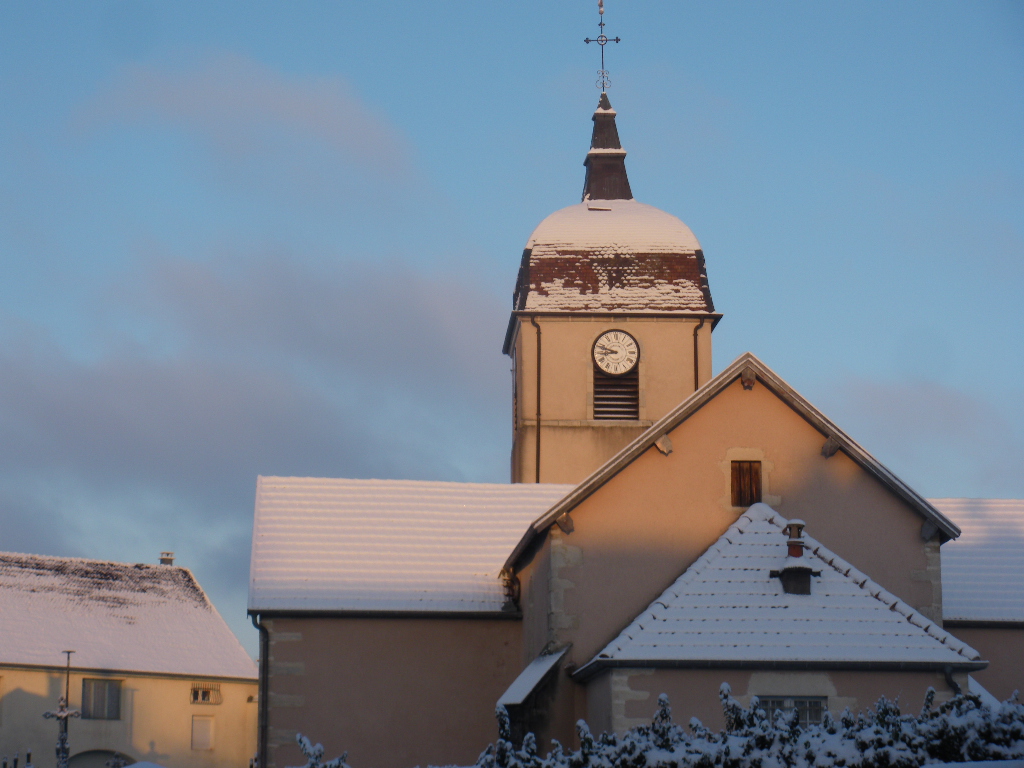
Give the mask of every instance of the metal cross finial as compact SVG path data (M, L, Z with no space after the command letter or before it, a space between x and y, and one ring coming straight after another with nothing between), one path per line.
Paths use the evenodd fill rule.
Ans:
M599 43L601 54L601 68L598 72L599 78L596 85L604 93L610 84L609 74L605 67L604 47L609 42L619 43L622 39L618 37L612 38L608 38L604 32L605 23L603 17L605 12L603 0L598 0L599 18L599 28L600 32L597 39L585 38L584 42L588 44L594 42Z

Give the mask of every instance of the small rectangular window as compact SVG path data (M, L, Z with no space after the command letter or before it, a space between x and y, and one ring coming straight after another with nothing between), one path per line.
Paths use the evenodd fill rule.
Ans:
M732 493L732 507L748 507L761 501L761 461L733 461L731 485Z
M82 706L81 710L83 719L120 720L121 686L121 681L116 680L84 678L82 692Z
M766 696L759 698L761 708L767 713L770 718L774 718L776 712L790 713L795 709L799 714L799 724L803 726L820 724L827 708L827 697L798 697Z
M193 750L212 750L214 747L214 718L210 715L194 715L192 719L192 739L191 741Z
M192 704L222 704L222 697L219 683L192 683L191 694L190 700Z

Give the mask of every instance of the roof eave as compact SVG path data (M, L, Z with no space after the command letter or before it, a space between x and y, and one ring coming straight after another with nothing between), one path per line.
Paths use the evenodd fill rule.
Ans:
M254 683L258 680L256 669L251 676L230 675L188 671L182 672L175 672L109 667L74 666L72 670L78 674L115 675L122 675L128 677L144 677L166 679L185 679L194 680L201 679L215 681ZM63 675L67 667L63 665L23 663L11 661L0 661L0 669L32 671L38 671Z
M251 616L258 616L264 619L275 618L390 618L479 619L519 620L523 617L521 611L487 610L390 610L345 609L277 608L261 609L257 607L249 607L246 613Z
M988 667L989 661L967 661L953 662L931 661L791 661L738 659L734 660L700 659L658 659L638 660L616 659L594 659L570 674L576 682L585 683L608 668L697 669L713 669L839 671L942 671L949 669L956 671L977 671Z

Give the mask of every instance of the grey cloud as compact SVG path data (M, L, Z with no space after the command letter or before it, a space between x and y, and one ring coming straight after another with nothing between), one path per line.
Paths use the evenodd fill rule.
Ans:
M279 253L256 257L221 259L209 264L177 260L159 262L147 277L143 294L149 307L158 306L192 343L268 355L287 364L310 366L329 376L340 376L378 392L396 389L417 391L423 397L447 399L449 393L459 390L459 399L492 408L507 398L508 366L500 351L508 310L500 299L454 275L437 272L427 277L399 261L377 265L345 264L319 269L298 267L289 254Z
M932 381L880 381L848 376L837 388L833 406L839 423L866 447L926 496L1024 496L1024 443L1019 426L1007 420L1007 416L973 395Z
M0 522L5 549L150 562L163 547L177 551L181 563L194 568L237 632L248 637L243 613L253 496L257 474L280 474L502 481L507 467L508 364L498 350L506 316L502 302L470 284L416 273L401 265L315 270L285 255L204 264L169 259L111 289L98 323L97 352L69 351L26 322L0 316ZM157 346L126 335L123 328L159 328L163 341Z

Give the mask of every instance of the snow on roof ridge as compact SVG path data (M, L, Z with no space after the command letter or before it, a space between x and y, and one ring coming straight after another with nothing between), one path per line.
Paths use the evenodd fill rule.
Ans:
M260 482L322 484L372 485L376 484L413 487L419 486L444 488L448 487L494 489L498 488L511 489L515 492L528 492L567 484L537 483L488 483L455 481L373 478L347 478L296 476L258 475L256 480Z
M75 562L117 566L131 568L177 569L186 572L192 577L191 570L184 566L143 563L131 563L102 559L73 556L62 556L6 551L0 551L0 559L11 557L17 557L66 562Z
M587 246L596 244L613 246L639 253L650 252L692 253L701 249L699 241L690 229L681 219L655 206L631 198L602 200L603 207L610 209L589 217L587 200L555 210L541 221L528 238L526 248L555 244Z

